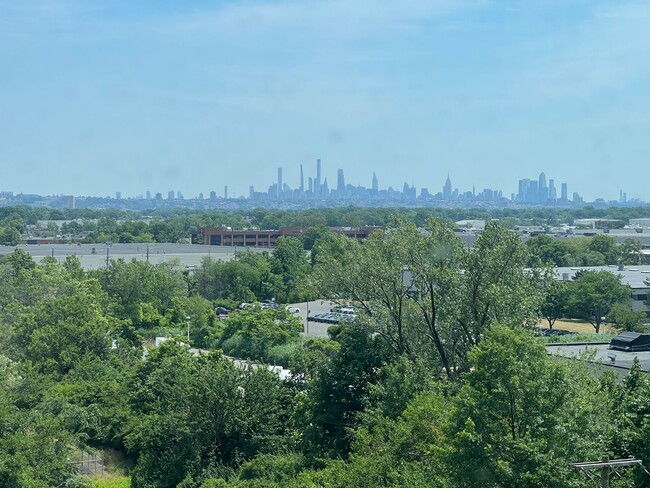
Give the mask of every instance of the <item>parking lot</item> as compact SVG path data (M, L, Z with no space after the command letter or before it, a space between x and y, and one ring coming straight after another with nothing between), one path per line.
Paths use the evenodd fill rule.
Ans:
M300 317L303 323L303 331L304 335L312 337L328 337L327 332L328 328L334 324L323 323L312 321L307 322L307 316L312 317L316 315L326 314L330 313L331 309L338 306L336 303L326 300L315 301L296 303L291 305L299 308L300 312L295 315Z

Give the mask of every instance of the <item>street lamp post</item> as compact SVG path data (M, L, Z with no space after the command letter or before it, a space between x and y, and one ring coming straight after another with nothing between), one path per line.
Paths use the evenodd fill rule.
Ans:
M190 324L191 316L189 315L186 316L187 330L187 336L188 344L189 346L190 336Z

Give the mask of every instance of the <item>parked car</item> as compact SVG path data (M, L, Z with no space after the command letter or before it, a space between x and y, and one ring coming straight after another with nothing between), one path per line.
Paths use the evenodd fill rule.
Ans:
M289 305L285 307L288 312L293 313L300 313L300 308L293 306Z
M261 303L261 308L264 309L268 309L272 308L275 309L279 309L279 305L274 301L273 301L268 300Z

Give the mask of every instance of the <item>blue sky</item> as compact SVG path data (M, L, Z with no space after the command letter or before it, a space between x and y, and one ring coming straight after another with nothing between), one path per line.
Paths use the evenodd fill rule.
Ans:
M490 187L514 193L519 177L536 178L541 171L587 198L616 199L621 188L631 197L650 200L650 25L650 1L514 0L197 1L0 0L0 190L46 194L111 195L120 190L124 196L179 189L188 197L229 186L231 195L247 195L249 184L264 192L282 165L286 184L297 187L301 162L308 176L315 173L315 159L320 158L331 186L335 181L337 168L345 168L346 182L371 186L372 171L376 171L380 186L400 188L404 182L439 192L448 173L460 191Z

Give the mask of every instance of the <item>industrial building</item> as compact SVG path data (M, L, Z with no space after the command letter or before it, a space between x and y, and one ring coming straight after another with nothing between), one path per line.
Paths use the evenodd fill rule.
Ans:
M300 237L306 232L307 228L303 227L282 227L277 230L239 229L233 229L230 227L201 227L191 233L191 243L198 244L221 246L254 247L264 247L273 248L280 237L289 236ZM330 228L330 231L362 241L368 237L371 233L384 227L367 226L359 228L339 227Z

